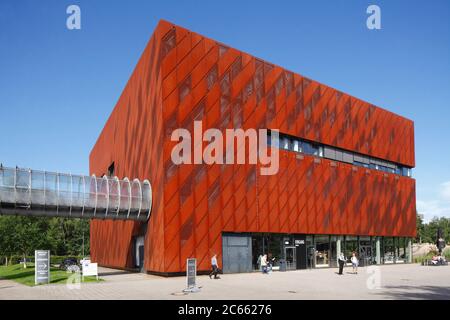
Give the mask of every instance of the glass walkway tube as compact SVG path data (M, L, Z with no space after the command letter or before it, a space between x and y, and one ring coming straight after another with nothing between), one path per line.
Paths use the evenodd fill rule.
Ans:
M131 181L127 178L121 179L114 177L103 177L76 175L26 169L0 167L0 215L45 216L50 216L94 219L109 219L146 221L150 218L152 203L152 191L150 182L146 180L142 181L135 179Z

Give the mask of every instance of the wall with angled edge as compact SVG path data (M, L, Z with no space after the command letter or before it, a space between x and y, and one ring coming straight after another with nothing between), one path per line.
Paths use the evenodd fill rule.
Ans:
M192 131L193 120L201 120L204 128L269 128L310 140L414 167L414 126L412 121L307 78L266 62L170 23L161 21L91 154L91 171L102 174L113 160L121 175L150 178L156 199L146 239L146 257L145 266L148 271L168 273L184 271L186 258L197 257L199 270L209 269L210 256L216 252L221 260L221 233L225 231L240 232L266 232L415 236L415 179L408 178L280 150L280 172L273 176L261 176L256 165L173 165L169 156L175 143L169 140L174 128L184 127ZM127 259L131 237L136 228L136 223L110 222L94 222L91 234L98 262L108 261L112 265L122 267ZM110 251L116 253L113 258L108 255Z
M161 62L160 55L160 39L167 29L167 25L160 23L148 43L114 109L103 129L90 155L90 172L99 175L105 174L111 163L115 162L115 175L123 177L147 179L151 182L153 191L153 201L151 217L147 227L147 234L145 238L145 247L146 253L145 266L146 270L164 270L163 215L162 188L163 184L162 169L162 107L160 67ZM98 261L101 265L122 268L133 268L133 255L132 237L141 233L145 226L141 223L129 221L110 221L92 220L90 233L91 237L91 257L93 261Z

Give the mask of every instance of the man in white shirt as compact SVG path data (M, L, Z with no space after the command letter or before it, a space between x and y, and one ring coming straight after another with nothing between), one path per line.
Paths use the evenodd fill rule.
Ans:
M262 272L263 274L267 274L268 273L267 270L267 256L268 255L264 254L261 259L261 264Z
M217 275L219 271L217 259L216 255L215 253L211 259L212 270L209 276L211 280L211 276L214 275L214 279L219 279L221 278Z

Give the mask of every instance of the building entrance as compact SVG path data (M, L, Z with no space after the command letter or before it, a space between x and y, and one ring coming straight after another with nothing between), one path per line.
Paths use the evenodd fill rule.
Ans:
M134 255L135 259L135 265L139 270L140 272L144 272L144 236L138 236L136 237L135 238L134 245L135 251Z
M289 270L293 270L297 269L296 254L296 247L294 246L288 246L284 248L284 249L286 264L286 269Z
M372 254L372 246L368 245L360 245L359 248L359 258L360 264L361 266L365 266L371 264Z

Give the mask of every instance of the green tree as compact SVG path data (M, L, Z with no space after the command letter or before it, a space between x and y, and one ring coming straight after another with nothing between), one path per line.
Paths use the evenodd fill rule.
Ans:
M421 238L422 242L436 243L437 232L439 228L442 230L442 234L447 243L450 241L450 218L442 217L441 218L435 217L429 222L424 224L422 221L419 221L420 217L418 217L417 222L417 235Z
M424 233L425 227L423 221L423 220L420 215L416 213L416 231L417 229L416 238L416 242L424 242Z
M45 234L48 228L48 219L44 219L36 217L30 217L16 217L17 220L15 228L14 238L18 251L17 253L22 255L24 259L28 256L33 254L35 249L43 249L48 247L48 242ZM26 262L23 266L26 267Z
M56 217L52 218L46 217L40 217L4 216L0 216L0 258L4 257L7 263L13 255L20 255L24 257L32 255L36 249L50 250L52 255L83 255L89 255L90 250L89 243L89 231L90 221L82 219L67 219Z
M11 256L17 252L17 246L15 240L14 230L16 225L15 220L16 217L6 216L2 216L4 217L0 217L0 256L4 257L6 266L11 260Z

